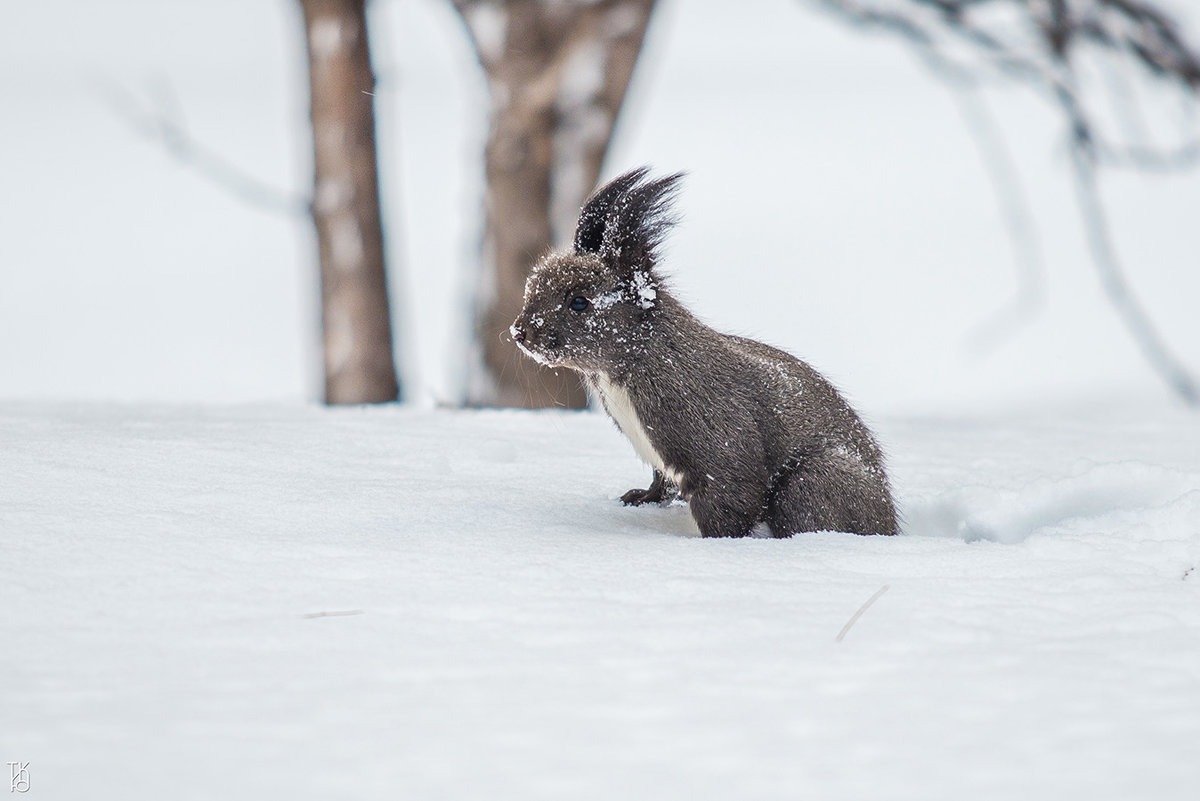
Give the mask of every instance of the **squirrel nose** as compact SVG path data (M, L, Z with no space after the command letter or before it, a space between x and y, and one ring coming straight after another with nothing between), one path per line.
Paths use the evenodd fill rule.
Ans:
M515 324L510 327L510 332L515 342L519 343L524 341L526 337L524 330L519 328Z

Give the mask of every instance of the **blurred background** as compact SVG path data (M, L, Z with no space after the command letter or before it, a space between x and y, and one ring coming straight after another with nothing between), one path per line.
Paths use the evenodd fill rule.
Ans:
M637 165L689 173L664 266L677 293L711 326L773 342L815 364L870 416L1121 403L1178 404L1181 399L1151 366L1104 290L1081 212L1068 118L1053 100L996 72L968 100L933 73L906 36L849 24L832 4L791 0L659 0L599 175L604 180ZM305 24L296 0L46 0L10 5L0 42L0 400L226 403L320 401L323 397L321 298L316 234L302 200L312 192L313 153ZM496 106L472 36L451 0L376 0L368 5L383 225L395 357L404 401L420 404L487 403L478 390L477 310L488 281L482 261L489 114ZM1112 246L1137 301L1180 367L1200 374L1200 173L1184 159L1167 169L1108 167L1094 171ZM1138 104L1136 137L1186 154L1190 106L1169 83L1118 64L1105 91ZM1200 10L1181 0L1162 0L1192 42L1200 41Z

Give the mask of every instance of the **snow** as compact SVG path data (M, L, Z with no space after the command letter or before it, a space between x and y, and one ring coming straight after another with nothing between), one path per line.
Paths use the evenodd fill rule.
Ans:
M591 301L593 307L598 310L604 311L612 308L622 301L627 299L627 293L620 289L597 294Z
M1200 577L1200 420L1170 411L1119 410L879 420L908 527L895 539L812 533L785 541L698 539L685 507L625 508L615 499L650 477L613 425L595 413L454 412L397 407L333 410L296 406L6 405L0 406L0 444L7 470L0 496L0 542L6 569L0 588L0 755L28 763L36 798L642 798L1191 799L1200 783ZM837 641L844 626L884 585L888 588Z
M445 0L372 3L381 176L397 343L411 406L331 410L304 405L320 394L319 295L310 222L251 209L133 133L96 85L114 84L165 110L209 149L269 185L302 195L310 182L303 30L296 4L223 0L201 3L16 3L0 33L5 234L0 240L0 510L0 762L29 762L31 799L566 798L1193 799L1200 790L1200 417L1177 411L1113 317L1086 256L1061 149L1061 121L1031 96L992 87L984 97L1004 123L1049 267L1033 320L985 351L969 343L1020 288L986 174L948 96L900 44L850 31L792 1L659 3L604 177L641 164L689 173L661 264L673 292L716 328L755 336L806 358L843 388L885 444L906 531L894 539L819 533L786 540L702 541L684 505L626 509L616 499L651 476L613 425L596 413L452 412L433 405L462 396L479 239L486 89L461 22ZM1195 175L1104 174L1102 190L1134 289L1181 360L1200 373ZM486 51L501 47L507 18L494 4L471 21ZM1148 138L1169 143L1171 129L1148 113Z
M639 305L643 309L650 309L654 307L657 296L657 290L650 272L637 272L634 276L633 288L636 293L636 299Z

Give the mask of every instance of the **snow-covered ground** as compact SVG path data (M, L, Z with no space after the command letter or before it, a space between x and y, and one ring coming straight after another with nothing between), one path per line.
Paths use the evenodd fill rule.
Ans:
M696 537L686 507L626 509L614 499L649 476L608 421L592 413L460 412L398 408L0 405L0 554L0 758L30 763L31 799L628 798L1192 799L1200 782L1200 419L1166 411L1147 419L1125 410L881 421L908 533L892 539L814 533L787 540L708 541ZM844 624L883 586L888 588L838 642Z

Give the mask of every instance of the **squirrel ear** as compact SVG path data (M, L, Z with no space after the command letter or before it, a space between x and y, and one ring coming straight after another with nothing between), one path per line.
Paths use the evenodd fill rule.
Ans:
M643 168L626 174L612 183L631 178L616 195L609 205L602 233L600 255L620 274L648 273L654 266L657 258L657 249L676 220L672 213L672 204L684 173L677 173L660 179L642 182L648 170ZM607 193L608 186L598 194Z
M643 167L628 172L614 179L593 194L587 201L581 210L574 238L574 248L577 253L598 253L602 247L608 215L614 201L643 179L648 172L647 168Z

